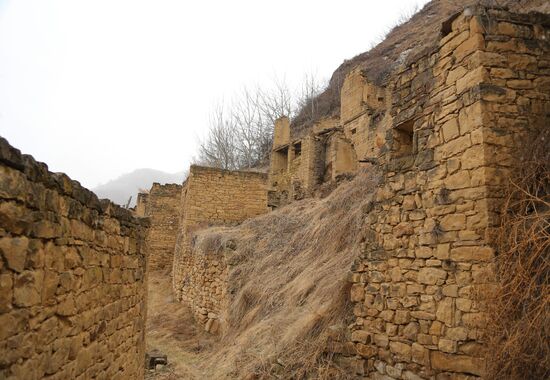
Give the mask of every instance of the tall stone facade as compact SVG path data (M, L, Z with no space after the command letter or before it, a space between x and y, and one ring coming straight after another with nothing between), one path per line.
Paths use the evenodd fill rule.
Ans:
M301 137L294 137L289 131L289 118L283 117L276 121L274 131L274 139L271 156L269 175L269 188L268 205L273 209L295 200L311 196L320 183L336 180L339 176L357 172L358 162L356 152L350 139L345 136L343 128L337 124L339 120L338 118L325 118L314 124L308 133Z
M156 270L171 271L173 260L173 255L179 219L179 210L182 185L170 184L161 185L154 182L148 194L139 194L136 210L137 215L141 212L150 219L150 228L147 237L147 243L149 255L149 270Z
M354 304L355 323L351 327L351 338L356 354L353 359L356 374L376 379L467 379L485 376L483 333L487 318L484 298L494 286L494 252L491 232L498 223L504 184L520 161L514 153L530 130L548 128L550 111L550 16L539 14L513 14L499 8L472 8L454 16L443 25L439 46L418 57L411 65L404 66L389 79L379 103L365 106L374 109L367 125L355 127L368 132L362 153L382 169L383 177L368 217L368 228L360 257L352 269L351 298ZM355 82L368 87L368 82L356 78Z
M130 211L121 208L106 200L98 200L97 196L63 174L48 172L47 166L11 147L5 139L0 139L0 378L5 379L134 379L143 378L144 372L146 300L146 253L144 241L148 220L134 217Z
M188 178L184 183L181 195L180 220L174 255L173 270L173 287L177 298L190 306L197 320L215 331L219 325L218 318L225 299L227 269L221 253L195 247L195 233L202 228L219 225L230 225L267 212L267 191L266 187L267 175L262 173L239 171L230 171L193 165Z

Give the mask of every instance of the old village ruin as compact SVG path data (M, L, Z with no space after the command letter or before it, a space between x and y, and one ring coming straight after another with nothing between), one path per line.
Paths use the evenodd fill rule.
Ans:
M142 379L144 372L147 279L149 271L160 271L171 278L175 298L189 307L201 328L220 337L232 330L231 307L238 301L243 308L255 308L254 301L234 300L241 259L239 238L224 239L224 230L276 213L283 223L285 208L303 207L329 187L362 175L376 184L360 211L362 220L351 264L345 268L346 299L350 304L342 332L323 347L347 378L394 379L462 379L487 378L484 331L488 315L484 300L494 286L496 243L491 232L498 227L505 186L521 162L516 153L531 132L548 128L550 109L550 15L539 13L518 14L501 7L469 7L444 21L437 45L407 58L384 78L371 78L360 65L348 71L341 86L339 111L307 125L295 126L286 116L275 123L273 144L268 174L192 166L184 184L154 185L148 193L140 194L135 212L102 200L64 175L49 172L45 166L0 140L0 357L0 378L51 379ZM255 316L242 312L242 323L253 323Z

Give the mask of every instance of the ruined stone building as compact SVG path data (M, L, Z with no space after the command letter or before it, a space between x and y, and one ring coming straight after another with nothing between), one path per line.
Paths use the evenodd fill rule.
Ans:
M147 216L150 220L151 225L146 240L150 253L148 265L150 270L158 270L171 271L172 265L175 242L179 219L179 203L182 187L181 185L171 184L160 185L159 183L154 183L148 193L139 193L136 206L136 214L139 216Z
M353 360L356 374L378 379L465 378L484 375L483 330L488 316L482 299L494 283L494 244L490 232L497 226L504 185L518 163L515 153L530 132L548 127L550 110L550 16L541 14L515 14L500 8L471 7L455 15L443 24L439 44L391 74L382 89L374 86L358 71L352 71L345 80L342 92L341 126L359 158L367 158L376 164L383 175L368 220L364 250L353 268L351 298L354 303L355 320L351 337L356 354Z
M301 199L312 194L319 184L328 181L335 180L341 175L355 173L358 166L357 154L350 139L346 137L341 126L337 124L338 120L334 118L327 118L316 123L306 136L300 138L292 135L290 128L290 121L286 116L275 122L274 135L269 174L269 183L270 187L268 203L271 208L275 208L285 204L292 200Z
M192 165L189 176L183 185L180 208L181 212L173 263L173 286L176 297L190 306L198 321L203 324L208 324L208 330L216 330L219 324L217 320L223 304L225 288L226 267L220 254L208 255L195 250L194 233L204 227L230 225L267 212L267 203L266 174L262 173L241 171L230 171Z

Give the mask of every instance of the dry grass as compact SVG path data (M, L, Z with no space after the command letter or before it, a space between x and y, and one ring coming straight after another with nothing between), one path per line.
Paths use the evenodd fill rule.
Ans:
M351 180L343 183L325 199L306 199L261 217L250 220L237 227L216 227L197 232L196 241L197 247L213 253L228 254L219 247L233 246L231 261L236 264L229 270L228 283L230 301L224 316L225 331L223 337L201 368L211 368L213 378L332 378L345 377L332 362L332 354L327 348L330 337L347 332L347 318L352 317L347 277L353 261L360 254L361 230L365 218L363 205L369 202L375 183L372 174L361 173Z
M157 349L168 355L169 365L165 368L154 371L147 371L145 378L161 380L192 379L204 379L209 378L208 373L201 370L200 365L204 358L209 356L216 340L213 336L206 334L196 324L189 308L173 299L171 278L168 274L160 272L150 272L148 280L148 310L146 332L147 351Z
M524 153L518 176L511 181L497 238L499 253L497 260L497 273L499 284L495 297L489 301L489 314L493 316L489 322L489 368L490 378L499 379L550 379L550 190L550 130L546 127L538 134L534 140L524 145L529 148Z

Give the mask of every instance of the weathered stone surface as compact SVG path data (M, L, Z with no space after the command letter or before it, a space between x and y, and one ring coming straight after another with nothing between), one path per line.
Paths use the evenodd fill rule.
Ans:
M54 379L77 378L143 378L145 308L145 256L143 240L147 223L132 216L131 212L104 201L102 209L95 195L64 175L47 172L44 165L36 162L29 156L23 156L0 137L0 253L2 257L0 267L0 349L2 353L0 378L37 379L45 377ZM130 252L121 242L131 239L135 245Z
M364 344L369 343L370 343L371 339L371 333L368 332L364 330L357 330L352 332L351 340L354 342L359 342Z
M484 262L491 261L494 257L494 249L487 247L477 247L479 246L469 247L465 246L451 249L450 256L452 260L457 261L479 261Z
M150 227L146 238L146 242L149 252L149 270L170 270L172 265L179 220L179 209L182 190L182 186L177 184L169 184L161 185L158 183L154 183L148 193L138 195L138 202L136 206L136 214L139 216L145 216L150 218Z
M418 280L421 284L434 285L437 283L445 280L447 276L447 272L445 270L437 268L421 268L418 274Z
M267 176L263 173L239 171L230 171L192 165L189 176L183 185L179 202L180 219L175 237L174 258L172 270L174 279L174 291L176 298L190 305L196 320L204 327L209 324L206 330L211 333L220 333L224 327L222 321L218 318L206 317L211 313L220 315L227 296L227 278L228 266L238 264L238 257L231 256L235 248L235 241L223 243L215 238L203 244L195 244L195 237L204 226L233 224L264 213L268 211L266 186ZM150 207L154 207L155 196L152 190L147 199L145 211L151 213ZM360 297L364 289L354 287L354 297ZM162 235L158 232L156 240L162 241ZM167 263L171 260L161 259L159 263ZM168 206L166 198L162 203L163 207ZM172 199L175 194L169 194L167 198ZM157 211L157 217L162 216L162 212Z
M390 351L401 361L410 361L411 359L411 346L407 344L399 342L390 342Z
M464 355L456 355L444 353L437 351L432 351L430 358L432 367L437 370L465 373L479 376L483 376L485 372L485 362L481 359Z
M5 237L0 239L0 252L5 259L9 268L17 272L21 272L24 270L26 261L28 244L28 238L24 237L17 237L13 238Z
M365 242L362 265L354 284L365 287L366 298L364 312L356 313L356 324L379 330L372 346L378 349L369 376L407 378L463 378L482 375L478 358L484 345L483 334L488 316L484 313L483 297L492 294L492 284L495 280L494 254L489 233L497 224L506 183L521 162L514 154L528 130L547 127L548 98L536 102L550 87L547 57L550 47L532 40L548 35L548 26L543 26L531 15L516 16L502 9L471 7L443 25L445 35L433 51L388 76L385 97L392 100L389 108L375 107L373 111L387 114L363 129L360 121L353 124L353 142L366 147L372 130L386 137L378 149L372 145L367 155L382 165L380 185L366 219L368 231L374 231ZM361 109L358 95L353 102L345 96L359 94L367 80L349 79L342 101L355 106L346 110L348 117ZM387 263L387 269L374 261L374 257Z

